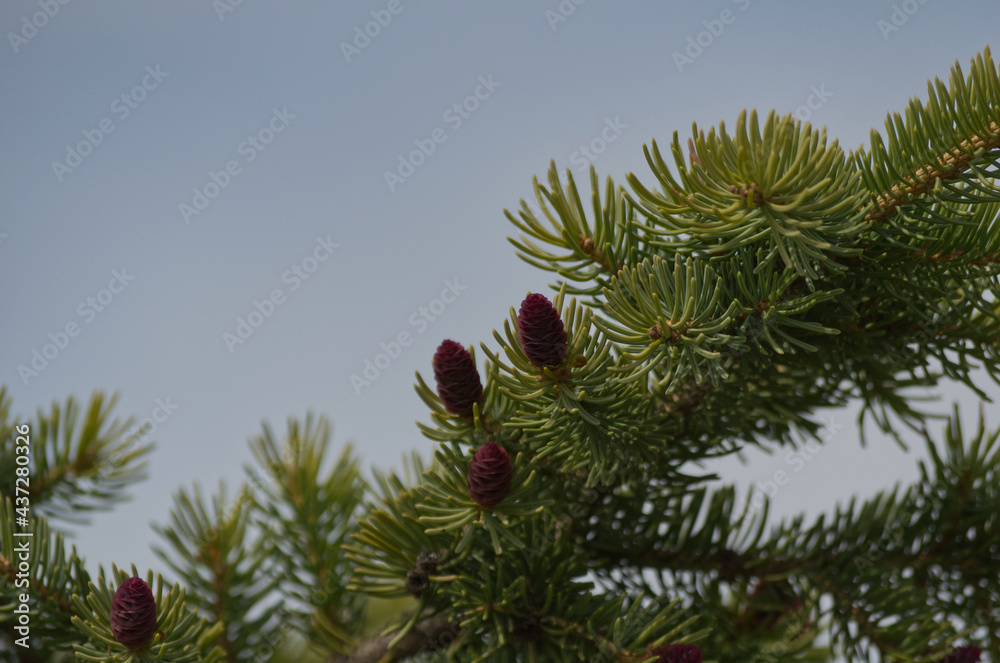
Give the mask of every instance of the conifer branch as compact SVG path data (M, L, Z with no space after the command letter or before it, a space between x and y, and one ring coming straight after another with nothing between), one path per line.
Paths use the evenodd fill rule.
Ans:
M50 600L59 611L67 615L72 615L72 610L70 597L45 584L43 580L38 578L31 578L28 582L34 595L43 600ZM15 563L0 554L0 576L4 577L9 585L14 586L17 577Z
M15 625L12 621L8 623L0 623L0 628L6 637L5 644L10 650L14 652L18 663L48 663L43 654L34 648L28 647L21 647L14 644L20 636L15 630Z
M395 636L394 634L374 637L359 644L352 654L338 656L328 659L327 663L378 663L403 660L420 653L434 652L446 647L456 638L461 631L456 622L440 617L432 617L418 622L395 646L389 647Z
M885 221L896 212L898 208L916 197L931 191L938 182L960 179L972 162L984 152L1000 150L1000 125L991 121L985 128L985 137L973 134L940 156L934 165L929 164L917 169L913 176L904 176L904 182L875 197L875 206L878 210L867 213L864 220L870 223L880 223Z
M921 256L921 262L924 264L952 263L962 259L966 252L960 249L953 249L945 253L938 253L928 254L927 249L918 249L917 255ZM979 267L997 263L1000 263L1000 252L992 251L988 253L974 258L965 263Z
M974 364L1000 383L1000 79L987 48L966 77L956 64L948 85L932 82L927 100L886 121L886 138L874 131L870 147L846 154L826 133L790 116L743 111L733 127L694 128L684 148L677 133L663 152L655 141L644 150L656 189L628 174L629 191L590 170L589 197L551 164L546 185L533 181L538 206L505 215L522 233L511 241L524 261L559 275L552 300L533 292L493 332L499 349L444 340L431 360L436 390L417 375L417 393L430 410L431 424L418 427L436 446L428 466L415 453L405 477L375 472L375 491L362 478L350 447L327 469L331 428L324 418L293 419L280 439L268 425L250 444L257 462L235 502L179 492L169 525L158 530L173 550L161 556L187 585L165 588L160 575L101 571L96 584L43 519L31 519L37 545L29 583L51 640L94 662L112 657L214 663L261 657L272 645L295 657L309 647L329 663L380 663L410 659L470 661L691 660L749 660L781 650L785 660L871 659L938 662L993 611L1000 592L1000 550L989 534L997 531L1000 430L963 437L956 411L939 446L925 433L932 414L917 410L904 390L954 380L976 389ZM735 488L709 486L718 477L689 468L753 445L802 451L821 439L816 411L862 400L861 433L867 415L906 448L899 431L908 427L927 438L930 463L920 462L921 482L837 507L806 525L804 515L770 524L768 499L738 506ZM32 450L32 501L69 520L120 499L147 450L108 417L112 403L97 393L76 430L79 409L73 399L38 418ZM0 528L0 603L11 604L15 589L11 501L6 498ZM9 399L0 387L0 469L26 465L10 448ZM996 663L1000 636L990 633L946 663L972 663L982 645ZM0 637L11 634L9 614L0 612ZM295 632L289 642L276 630L280 621ZM476 360L477 347L487 356L482 376ZM139 625L123 632L123 614Z

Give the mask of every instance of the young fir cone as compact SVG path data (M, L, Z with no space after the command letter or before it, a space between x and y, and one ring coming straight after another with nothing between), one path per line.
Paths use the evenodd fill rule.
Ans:
M565 362L567 353L567 334L558 312L545 296L537 293L529 293L520 306L517 322L519 337L524 353L533 365L540 368L544 367L555 368L560 366Z
M980 662L981 650L979 647L971 645L967 645L955 649L942 660L942 663L976 663Z
M468 351L460 344L451 340L445 340L439 345L432 362L437 388L437 392L447 411L453 414L467 418L473 418L473 405L483 400L483 387L473 359Z
M115 593L110 610L110 625L113 637L121 644L131 649L140 649L150 642L157 630L156 611L156 604L151 590L145 581L137 577L130 577L125 580Z
M507 452L493 440L477 449L469 465L467 483L470 497L479 505L486 508L491 508L501 503L509 495L513 473L512 465Z
M649 653L652 655L659 655L658 663L702 663L702 654L700 648L695 645L687 644L666 644L656 648Z

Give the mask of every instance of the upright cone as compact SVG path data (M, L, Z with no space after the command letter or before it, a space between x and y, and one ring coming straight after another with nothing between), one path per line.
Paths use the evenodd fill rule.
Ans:
M491 441L477 450L469 466L467 480L470 497L481 506L491 508L501 503L509 493L513 474L512 464L506 451L495 442Z
M554 368L561 366L565 361L567 353L567 334L558 311L545 296L537 293L529 293L521 304L517 321L520 342L525 355L534 366Z
M444 340L439 346L432 361L438 394L447 411L453 414L467 418L473 418L473 405L483 400L483 387L473 359L468 351L460 344L451 340Z
M156 606L151 590L145 581L137 577L130 577L125 580L115 593L110 610L110 625L113 637L121 644L131 649L140 649L151 641L157 629Z

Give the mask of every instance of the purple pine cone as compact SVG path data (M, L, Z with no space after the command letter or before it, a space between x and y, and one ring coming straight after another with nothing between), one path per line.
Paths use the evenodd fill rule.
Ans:
M467 418L473 418L473 405L483 400L483 389L478 371L470 354L463 346L453 340L444 340L437 349L432 361L438 394L448 412Z
M519 312L517 323L520 341L525 355L534 366L554 368L561 366L566 361L567 349L567 334L558 312L544 295L536 293L529 293L522 303Z
M506 451L495 442L491 441L477 449L469 466L467 480L469 494L475 502L484 507L491 508L501 503L509 495L513 473L512 464Z
M125 580L115 593L110 612L110 624L113 637L121 644L131 649L140 649L150 642L157 630L156 605L151 590L145 581L137 577L130 577Z
M942 660L942 663L978 663L981 655L981 650L978 646L968 645L956 648Z
M666 644L651 650L651 654L661 656L656 663L701 663L702 659L702 654L700 648L695 645L687 644Z

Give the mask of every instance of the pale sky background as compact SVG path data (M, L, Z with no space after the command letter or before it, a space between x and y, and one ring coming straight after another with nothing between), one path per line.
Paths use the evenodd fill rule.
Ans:
M889 111L903 111L910 96L925 96L927 78L947 75L956 58L963 66L996 35L1000 9L995 0L824 3L750 0L699 2L561 2L566 20L554 22L560 2L264 2L247 0L221 14L212 0L68 2L34 32L24 27L45 0L6 0L0 7L0 118L0 248L2 376L21 415L73 395L85 401L95 389L120 392L119 416L149 417L160 399L177 407L151 434L156 446L147 481L132 491L134 499L79 531L74 543L89 562L168 572L151 551L153 522L166 523L173 491L197 481L212 492L221 477L234 486L251 457L246 441L267 421L284 431L286 418L314 411L332 418L336 448L351 440L366 466L399 467L403 452L433 449L413 424L429 416L413 390L414 370L431 379L431 356L442 339L486 343L528 291L548 292L554 276L521 262L505 239L517 233L501 212L530 195L532 175L544 178L550 158L579 174L580 146L599 138L608 121L620 130L593 163L600 174L622 182L630 170L652 183L641 145L734 119L742 108L799 112L849 149L864 143ZM852 409L827 414L838 427L825 447L775 495L776 513L818 513L841 501L914 479L922 442L909 457L877 434L860 450ZM730 458L715 469L744 487L789 467L783 455L750 454L749 466ZM285 296L271 316L231 353L223 337L277 288ZM23 381L17 368L71 322L81 330L38 375ZM413 340L359 395L350 379L403 331ZM392 192L383 175L436 131L445 140ZM179 208L211 185L232 160L228 184L187 224ZM339 245L299 287L285 271L310 264L319 237ZM447 281L465 289L432 320L419 327L411 322L440 295ZM342 48L374 17L392 18L349 62ZM86 304L114 279L114 270L134 278L99 313ZM86 136L102 138L70 173L52 167ZM692 61L679 68L673 57L707 28L722 29ZM959 399L969 420L979 400L966 390L948 387L939 410ZM483 79L478 107L459 122L445 111L475 93ZM259 149L244 142L270 125L278 131ZM827 98L813 111L803 106L816 89Z

